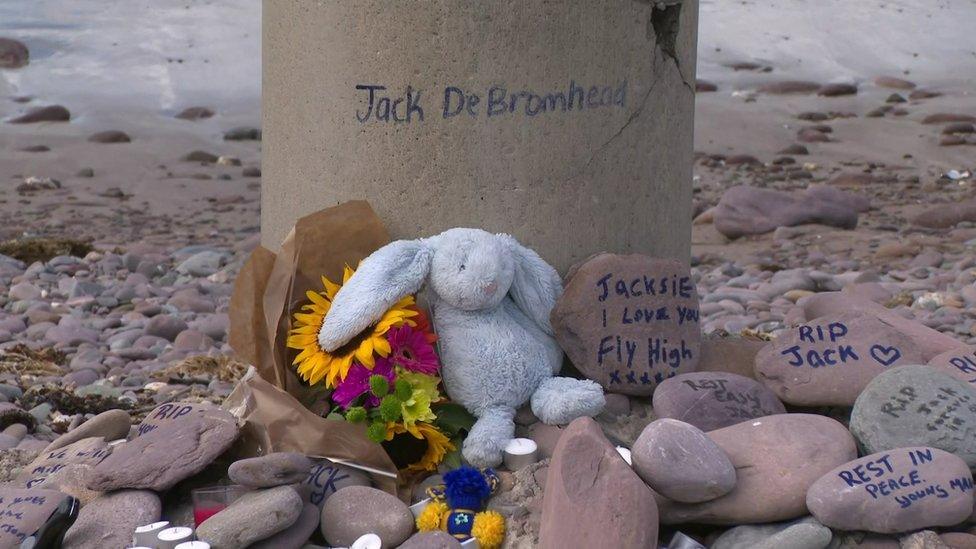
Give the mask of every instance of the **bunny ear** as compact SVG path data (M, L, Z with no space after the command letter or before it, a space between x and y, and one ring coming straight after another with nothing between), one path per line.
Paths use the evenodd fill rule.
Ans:
M520 309L546 333L552 336L553 332L550 321L550 313L562 292L562 281L556 270L532 250L521 245L511 235L501 234L499 236L511 252L514 260L514 279L509 293Z
M319 334L319 344L325 351L332 351L340 347L368 327L379 321L386 312L401 299L418 291L429 273L433 250L421 240L410 241L403 240L393 242L379 249L363 260L356 271L337 293L325 318Z

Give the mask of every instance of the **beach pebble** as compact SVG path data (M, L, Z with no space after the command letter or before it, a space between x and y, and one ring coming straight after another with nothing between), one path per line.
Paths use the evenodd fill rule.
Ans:
M966 345L945 352L932 358L927 365L940 370L968 383L972 386L976 387L976 346Z
M0 69L14 69L26 66L29 62L29 50L26 45L19 41L11 38L0 37Z
M923 352L917 348L896 329L872 314L853 311L835 315L828 315L784 332L771 344L758 353L756 360L756 377L786 403L804 406L851 406L860 393L874 377L895 366L923 362Z
M877 376L858 397L851 414L850 429L866 452L875 453L902 447L925 445L952 453L963 459L971 467L976 466L976 438L972 434L976 426L976 391L967 383L929 366L910 365L896 368Z
M205 277L213 274L222 267L226 258L225 254L214 250L205 250L191 256L178 265L176 269L179 273L197 277Z
M817 92L818 96L833 97L857 94L858 89L856 85L845 83L835 83L833 84L829 84L822 86Z
M373 532L380 537L384 549L396 547L405 541L414 531L414 518L407 505L392 495L374 488L354 486L340 490L328 498L322 510L321 527L322 533L329 544L336 546L348 547L360 536Z
M88 141L90 142L106 144L123 143L127 143L131 142L131 137L125 132L118 130L108 130L93 134L88 137Z
M290 486L281 486L274 488L250 492L243 495L226 508L207 519L196 529L196 535L200 540L208 542L213 549L233 549L245 547L283 531L295 523L303 512L302 500L298 493Z
M250 545L248 549L301 549L312 536L319 528L321 516L320 508L310 502L306 502L297 520L289 527L269 537Z
M144 332L146 335L158 337L170 341L174 341L179 334L188 328L186 322L175 316L171 315L156 315L149 320L145 327Z
M604 253L590 258L575 270L550 315L555 337L577 369L608 391L632 395L651 395L656 385L668 377L697 368L700 349L700 337L698 298L688 266L676 260L651 258L643 255L620 255ZM610 341L626 341L630 346Z
M226 450L237 439L238 429L236 418L227 412L216 408L192 412L176 421L165 423L155 429L117 446L108 458L96 465L89 482L89 489L107 491L125 488L144 488L159 491L167 490L178 482L199 472Z
M261 129L252 127L235 127L225 132L223 138L228 141L244 141L249 140L260 141L262 138L262 133Z
M0 490L0 510L6 515L4 523L9 524L14 528L0 528L0 547L7 547L11 548L20 547L22 532L33 533L44 524L65 498L66 495L54 490L34 489L23 489L3 486ZM14 517L9 516L14 513Z
M175 118L186 120L197 120L209 118L215 115L213 110L207 107L199 106L192 107L189 107L184 109L175 115Z
M714 216L714 225L717 230L728 238L737 238L743 236L771 232L778 227L815 223L846 229L856 228L858 217L857 209L846 203L820 199L814 199L802 193L789 193L781 191L748 186L735 186L725 191L715 209Z
M658 502L662 524L694 523L725 524L764 523L799 518L807 513L805 497L809 486L830 470L857 457L855 441L842 424L828 417L810 414L792 413L764 417L706 433L729 457L736 470L737 479L735 488L725 496L707 502L691 504L672 502L660 496Z
M66 122L70 120L71 116L69 110L60 105L52 105L50 106L36 107L29 110L24 114L7 121L13 124L28 124L42 122Z
M428 532L419 532L410 537L407 541L400 545L399 549L461 549L460 543L448 533L441 531L430 531Z
M101 437L108 441L126 438L131 426L131 418L125 410L109 410L91 418L75 428L55 439L44 451L49 452L86 438L95 437Z
M286 452L277 452L253 458L246 459L234 462L228 469L228 475L232 482L251 488L264 488L297 483L306 480L312 467L312 463L308 458L301 454Z
M830 545L833 538L831 530L818 522L812 516L789 522L770 524L737 526L726 531L711 544L709 549L824 549Z
M327 500L339 490L352 486L370 487L371 483L369 477L360 470L347 466L333 463L327 460L322 460L312 466L304 481L303 488L309 491L309 501L322 508Z
M652 489L673 501L694 503L711 500L726 494L736 486L736 472L727 455L697 427L674 419L659 419L645 427L631 449L633 468Z
M652 400L654 412L658 417L676 419L690 424L704 431L710 431L759 417L785 413L785 408L774 393L753 379L731 373L709 372L693 372L676 376L661 383L655 391Z
M657 508L653 493L622 458L603 434L599 425L590 418L580 418L569 424L559 442L548 468L542 505L542 513L538 546L543 549L553 549L569 547L656 547L658 532ZM625 517L641 517L636 520L626 520Z
M821 523L835 529L892 533L906 532L931 527L956 525L968 518L973 511L973 481L969 468L963 460L952 454L937 449L921 447L910 447L889 450L869 455L839 466L816 481L807 492L807 505L810 511Z
M29 282L20 282L9 287L7 294L11 300L21 300L28 301L38 299L42 294L41 289Z
M63 545L64 549L104 549L110 547L124 547L130 544L134 529L138 526L158 521L161 515L161 503L158 495L151 491L143 490L121 490L109 494L105 494L93 500L82 508L75 523L67 532Z

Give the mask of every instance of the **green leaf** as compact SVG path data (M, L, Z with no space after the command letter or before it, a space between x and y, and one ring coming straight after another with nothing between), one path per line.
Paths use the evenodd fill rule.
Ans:
M442 464L450 469L456 469L462 466L462 459L461 448L463 440L461 437L457 437L451 440L456 449L446 454L442 462Z
M453 437L458 435L462 432L468 432L475 422L476 418L471 414L460 404L448 402L434 405L432 409L437 417L434 424L449 436Z

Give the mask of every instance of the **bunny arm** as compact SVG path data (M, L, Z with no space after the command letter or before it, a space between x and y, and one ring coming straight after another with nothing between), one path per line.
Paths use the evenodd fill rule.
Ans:
M561 278L556 270L539 256L536 252L522 245L512 236L505 234L499 236L506 244L513 256L515 268L513 281L509 293L513 300L524 313L531 320L546 334L550 336L554 334L550 320L550 314L563 290Z
M376 322L394 305L405 296L416 293L422 286L430 270L433 251L423 240L402 240L390 243L376 251L362 261L357 270L336 295L319 332L319 344L325 351L333 351Z

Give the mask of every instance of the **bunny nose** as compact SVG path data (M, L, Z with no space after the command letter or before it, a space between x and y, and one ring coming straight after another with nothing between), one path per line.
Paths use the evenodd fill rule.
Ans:
M487 296L491 296L495 294L498 289L498 285L496 282L492 282L484 287L483 290Z

